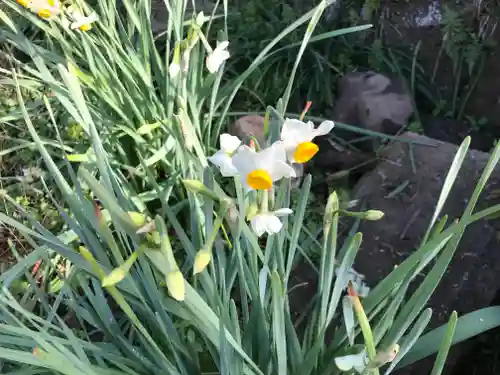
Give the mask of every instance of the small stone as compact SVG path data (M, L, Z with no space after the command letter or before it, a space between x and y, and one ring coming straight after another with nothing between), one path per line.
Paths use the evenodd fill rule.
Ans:
M229 132L231 135L239 137L243 142L247 136L248 137L252 136L255 137L260 146L263 147L265 143L265 139L264 128L265 118L261 116L255 115L242 116L229 126Z

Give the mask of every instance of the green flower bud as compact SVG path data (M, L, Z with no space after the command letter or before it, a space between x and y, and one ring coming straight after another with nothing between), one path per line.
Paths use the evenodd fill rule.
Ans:
M197 252L195 259L194 264L193 274L195 275L202 272L207 266L211 260L212 256L211 252L203 249Z
M167 274L166 279L167 288L171 296L178 301L183 301L185 297L185 290L184 279L181 271L177 269L177 270L172 271Z

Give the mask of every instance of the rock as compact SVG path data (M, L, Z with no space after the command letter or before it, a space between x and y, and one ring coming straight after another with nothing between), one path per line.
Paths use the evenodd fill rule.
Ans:
M413 145L413 157L411 157L409 145L404 143L394 143L387 151L384 162L380 163L374 171L364 176L359 182L354 191L356 198L365 200L368 208L381 210L386 214L382 220L374 222L363 222L359 229L363 234L363 243L356 262L356 269L365 276L370 287L388 274L418 247L430 221L445 178L457 150L457 146L407 132L404 137L429 144L434 147ZM468 227L444 277L431 298L428 305L434 310L429 328L434 328L446 322L454 309L461 315L490 305L500 287L500 256L498 252L500 220L479 221ZM449 215L449 221L460 217L490 156L486 153L471 149L467 155L459 175L442 212ZM476 208L485 208L498 203L498 194L500 182L500 171L497 167L492 175ZM417 375L430 373L434 358L427 358L394 373ZM463 344L451 350L446 369L447 374L451 371ZM411 169L413 158L415 170ZM398 187L400 192L392 194Z
M406 124L413 111L413 106L411 96L407 89L404 81L396 77L390 77L370 71L368 72L354 72L346 74L339 82L338 93L338 99L335 105L333 116L335 121L357 126L369 130L384 133L394 134L401 130Z
M244 141L246 137L252 136L256 138L257 142L262 146L265 144L264 127L264 117L256 115L249 115L238 118L235 122L230 125L228 130L231 135L239 137L240 139Z
M266 142L264 132L264 117L256 115L249 115L238 118L235 122L230 125L228 130L229 134L239 137L243 142L251 136L255 137L260 146L265 145ZM304 174L304 166L301 164L293 164L292 166L296 173L296 178L292 179L292 185L295 187L299 186Z
M342 171L349 171L353 170L357 171L356 174L363 174L372 169L373 165L372 164L376 162L376 157L371 153L365 153L352 150L337 143L327 137L319 137L316 142L319 146L319 151L312 161L312 166L328 175ZM359 167L364 166L364 168Z

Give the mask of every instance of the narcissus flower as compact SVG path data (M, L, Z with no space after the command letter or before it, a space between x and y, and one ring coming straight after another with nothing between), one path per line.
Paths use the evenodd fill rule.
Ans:
M22 4L27 3L27 5L24 5L32 11L38 14L38 16L44 19L49 19L59 14L61 11L59 0L32 0L27 2L26 1L20 2L21 6Z
M210 73L214 73L218 71L220 67L230 56L229 52L227 50L229 43L227 40L222 42L217 42L217 47L213 51L209 53L206 59L206 66Z
M296 176L295 171L286 161L286 154L284 146L282 142L275 142L269 147L260 152L256 152L247 146L241 146L233 157L232 162L241 178L243 185L248 189L253 190L266 190L271 188L273 183L285 177L288 178Z
M91 24L95 22L99 19L98 15L94 12L92 12L89 16L85 16L84 14L77 10L71 11L71 15L74 21L70 26L71 29L79 29L82 31L88 31L92 28Z
M294 212L288 208L283 208L277 210L273 212L264 212L253 216L251 220L251 226L252 230L256 233L258 237L262 236L266 231L269 235L278 233L282 229L283 225L279 217L286 216L291 214Z
M295 119L286 119L281 132L281 138L285 146L288 160L292 163L306 163L318 152L319 148L316 144L312 142L315 137L328 134L334 126L333 121L325 121L320 124L318 128L314 129L314 125L311 121L306 123Z
M238 171L233 164L232 158L234 154L242 143L238 137L227 134L221 134L220 137L220 150L216 152L213 156L209 157L208 160L219 168L222 176L227 177L235 176L238 172Z

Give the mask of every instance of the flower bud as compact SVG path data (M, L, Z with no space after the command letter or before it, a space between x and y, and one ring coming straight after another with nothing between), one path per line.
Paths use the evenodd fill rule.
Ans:
M107 287L114 286L125 278L126 274L125 270L121 267L116 267L118 268L113 269L109 274L105 276L101 283L103 287Z
M194 264L193 274L195 275L202 272L207 266L211 260L212 256L211 252L203 249L197 252L195 259Z
M149 233L146 237L147 241L152 244L158 246L162 245L161 244L161 242L160 233L157 231L153 231L155 232Z
M144 250L143 245L138 251L134 251L130 256L124 263L114 269L107 275L102 279L101 283L103 287L108 287L113 286L122 281L129 272L131 268L137 259L140 252Z
M195 22L198 27L202 27L205 21L205 17L203 11L201 11L196 17Z
M365 212L364 211L364 215L363 219L372 221L376 221L381 219L384 217L384 213L382 211L378 210L369 210Z
M146 215L140 213L138 212L131 211L127 212L128 215L136 227L139 228L143 227L146 223Z
M167 288L171 296L178 301L183 301L185 297L185 290L184 279L181 271L177 269L169 272L166 277Z
M344 210L339 210L340 213L347 216L359 218L363 220L376 221L381 219L384 217L384 213L382 211L378 210L369 210L362 212L355 212Z
M182 180L182 182L187 190L192 192L201 194L216 201L220 200L219 199L217 195L199 180Z

